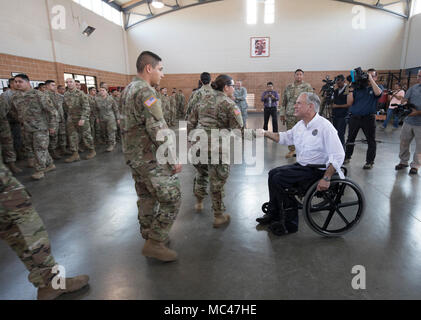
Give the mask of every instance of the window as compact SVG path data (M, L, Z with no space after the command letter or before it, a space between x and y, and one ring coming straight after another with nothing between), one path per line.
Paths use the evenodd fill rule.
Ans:
M89 10L92 11L97 14L118 25L122 26L123 25L121 12L101 0L72 0L75 2L79 4Z
M273 24L275 21L275 4L274 0L265 0L265 4L264 23L267 24Z
M257 0L247 0L247 24L256 24L257 22Z
M68 73L64 73L64 79L72 78L75 80L79 80L82 85L82 89L87 92L87 88L88 89L91 87L97 87L97 82L96 77L92 76L82 75Z
M421 13L421 1L419 0L413 0L413 4L412 15L416 15Z

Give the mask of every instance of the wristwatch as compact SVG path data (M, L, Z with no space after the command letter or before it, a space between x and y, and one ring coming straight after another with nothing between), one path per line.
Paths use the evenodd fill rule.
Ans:
M324 180L328 182L330 182L331 179L328 177L324 176L323 179Z

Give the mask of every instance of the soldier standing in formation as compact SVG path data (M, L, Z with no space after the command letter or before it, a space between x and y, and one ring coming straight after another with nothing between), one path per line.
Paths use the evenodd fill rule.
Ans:
M296 69L294 76L294 83L288 85L285 89L283 95L282 104L280 110L281 117L280 115L281 122L285 123L286 121L287 131L293 128L298 121L294 115L294 106L298 98L301 93L308 92L313 93L313 88L309 83L303 82L304 75L304 71L300 69ZM289 153L284 157L288 158L292 158L295 154L295 146L290 144L289 149Z
M167 95L167 88L163 87L165 88L160 88L160 98L162 102L162 109L164 117L165 120L169 128L171 125L171 103L169 98Z
M57 112L52 102L47 95L37 90L32 89L29 78L25 74L20 74L15 77L15 81L18 89L22 91L23 95L18 103L25 105L20 109L24 111L22 115L24 126L24 130L26 138L25 144L31 148L35 157L35 168L36 172L32 175L32 179L39 180L44 178L46 172L55 170L55 166L51 157L48 151L49 141L49 134L54 134L55 130L58 126L58 121Z
M191 96L188 102L186 113L186 120L187 120L193 107L197 104L197 102L201 100L203 96L213 92L213 90L210 84L211 80L211 76L208 72L204 72L200 75L199 86L200 88L194 91Z
M185 117L185 111L186 99L184 95L182 90L180 89L176 95L177 107L177 118L180 119L184 119Z
M90 109L90 119L91 135L95 143L104 143L101 133L100 126L98 122L97 123L96 104L95 99L97 96L97 91L95 87L91 87L90 89L89 87L89 93L88 97Z
M67 132L70 144L70 151L72 152L72 156L64 161L68 163L80 160L79 153L79 140L82 139L85 145L90 151L86 158L88 160L94 158L96 154L91 134L89 118L90 114L90 109L88 97L81 91L77 89L73 78L66 79L66 84L68 88L64 95L63 107L67 115Z
M165 142L156 140L157 132L161 129L167 129L168 127L164 119L161 106L161 100L157 98L157 94L153 86L158 85L163 75L161 58L152 52L144 51L138 57L136 66L138 74L125 89L122 95L122 143L124 156L127 164L131 169L138 197L139 222L140 222L142 238L147 239L142 251L143 256L152 257L164 261L173 261L177 259L177 253L165 246L169 232L176 218L180 208L181 198L180 182L177 174L181 171L181 164L160 164L156 158L156 149ZM178 163L175 155L173 155L174 163Z
M248 107L247 100L247 92L246 88L242 87L242 82L240 81L236 81L236 85L234 93L235 101L235 102L241 111L244 128L246 128L246 123L248 115L247 112Z
M208 94L201 97L192 107L188 121L188 135L192 129L204 129L210 139L212 129L242 129L243 127L241 112L234 102L234 81L227 75L219 75L212 84L212 91ZM200 163L195 166L197 173L194 180L194 191L197 201L195 208L200 211L203 207L203 199L207 194L207 187L209 179L210 181L210 188L214 218L213 227L217 228L229 222L230 216L225 213L225 207L223 202L224 192L224 186L229 176L230 170L230 164L222 163L222 154L224 151L221 146L217 145L219 156L219 164L211 164L211 157L212 147L209 140L209 149L208 162L205 164Z
M95 98L96 105L97 123L100 124L101 131L104 132L105 137L105 141L108 147L105 151L109 152L113 151L116 143L116 138L117 124L120 125L120 115L117 104L113 98L109 95L105 88L99 88L99 96Z
M58 120L58 126L54 128L54 133L50 135L50 142L49 147L50 153L53 159L57 160L62 159L57 150L58 144L64 154L66 150L67 140L65 122L63 109L62 105L63 101L59 94L56 91L56 86L55 81L51 80L46 80L45 85L46 89L45 94L49 97L53 104L57 112Z

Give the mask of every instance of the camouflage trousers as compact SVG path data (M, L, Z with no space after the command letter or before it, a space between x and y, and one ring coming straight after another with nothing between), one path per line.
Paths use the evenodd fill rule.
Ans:
M287 130L289 130L293 128L296 124L298 122L295 116L291 115L286 115L286 122ZM293 145L288 146L288 147L290 151L295 151L295 146Z
M105 118L100 120L101 131L104 133L105 141L107 145L114 145L116 142L116 138L117 124L115 118Z
M48 151L49 141L49 135L48 131L38 131L34 132L28 133L31 137L32 150L33 150L36 159L35 168L36 171L43 171L47 167L53 163L53 161Z
M244 128L246 125L246 123L248 116L247 108L240 108L243 122Z
M223 201L224 193L224 186L229 176L230 170L230 165L226 164L212 164L208 165L198 164L193 166L196 168L196 175L194 179L193 191L195 196L199 199L203 199L207 194L207 186L210 181L210 190L212 202L212 207L215 215L222 215L225 211L225 206Z
M66 135L65 126L60 123L59 127L55 128L55 132L54 134L50 134L50 137L49 150L53 151L57 149L58 145L62 148L66 148L67 144L67 139Z
M24 187L12 176L6 189L1 192L0 197L0 238L6 241L19 257L29 272L29 281L36 287L46 287L54 276L51 272L52 267L56 264L51 252L49 239L44 225L40 217L32 205L30 197Z
M16 153L14 147L14 143L9 123L6 118L5 120L0 123L0 140L3 158L5 163L17 162L16 161Z
M138 197L137 205L138 207L138 219L140 224L141 230L149 229L149 238L161 242L166 241L170 230L178 214L181 202L181 190L178 175L174 175L168 165L159 165L148 170L144 167L131 168L136 190Z
M35 157L35 153L33 148L32 133L27 131L27 130L22 129L23 141L23 150L24 154L27 159L34 159Z
M97 119L93 114L92 116L91 114L90 119L91 135L93 139L96 143L98 143L103 140L102 139L100 127L96 120Z
M67 133L69 141L70 147L70 152L78 152L79 146L79 141L82 140L84 144L88 149L93 150L94 148L93 139L91 135L91 127L89 121L85 121L83 126L79 126L78 123L80 121L73 121L69 120L67 123Z

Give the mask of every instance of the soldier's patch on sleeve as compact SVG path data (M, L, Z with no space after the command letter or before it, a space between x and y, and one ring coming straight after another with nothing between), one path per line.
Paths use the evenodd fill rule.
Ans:
M235 115L239 115L241 113L240 110L236 109L234 109L234 111Z
M147 99L144 103L148 108L152 107L152 105L154 105L157 101L156 97L155 96L151 96L151 97Z

